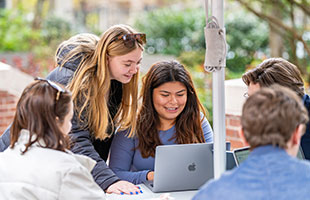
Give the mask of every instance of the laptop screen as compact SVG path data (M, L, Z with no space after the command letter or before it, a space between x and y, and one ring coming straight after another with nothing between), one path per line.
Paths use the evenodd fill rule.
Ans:
M246 160L249 154L250 154L250 150L249 147L242 147L244 148L236 149L235 148L234 153L236 164L239 165L245 160ZM299 149L298 153L296 157L301 160L305 159L304 154L301 147L299 147Z
M245 160L246 160L250 152L250 151L249 147L243 147L245 148L236 149L234 152L235 157L236 161L236 164L239 165Z

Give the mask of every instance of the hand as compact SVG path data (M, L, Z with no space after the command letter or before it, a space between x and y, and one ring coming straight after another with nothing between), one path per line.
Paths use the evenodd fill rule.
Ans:
M148 172L147 176L147 180L152 181L154 180L154 171L149 171L151 172Z
M129 182L125 181L118 181L111 185L107 188L106 193L124 194L139 194L140 192L140 191L139 187Z

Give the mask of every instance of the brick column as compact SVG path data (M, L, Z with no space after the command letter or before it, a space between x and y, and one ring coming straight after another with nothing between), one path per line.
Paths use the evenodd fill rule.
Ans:
M242 141L238 133L239 130L241 126L240 120L240 116L226 114L226 140L231 142L231 149L239 148L245 146L242 142Z
M10 94L6 91L0 90L0 135L2 135L2 134L8 126L8 125L12 123L16 108L16 104L18 100L19 99L15 96Z

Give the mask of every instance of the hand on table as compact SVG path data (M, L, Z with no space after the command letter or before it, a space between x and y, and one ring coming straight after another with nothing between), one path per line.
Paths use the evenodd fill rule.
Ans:
M154 180L154 171L151 171L147 173L147 180L152 181Z
M125 181L118 181L111 185L107 188L106 193L124 194L129 194L129 195L142 193L142 190L137 186L129 182Z

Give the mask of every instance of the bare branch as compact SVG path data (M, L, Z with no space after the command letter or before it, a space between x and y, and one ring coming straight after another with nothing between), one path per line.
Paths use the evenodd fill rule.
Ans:
M294 0L286 0L292 4L296 5L298 7L302 10L303 10L303 12L309 16L310 16L310 4L305 1L302 1L302 3L298 2Z
M242 0L235 0L237 1L247 9L258 17L276 25L280 28L284 29L286 31L291 33L293 37L300 41L304 46L304 47L306 50L308 55L310 55L310 49L305 41L303 40L302 35L301 35L293 28L285 24L281 21L276 18L262 13L252 8L249 4Z

